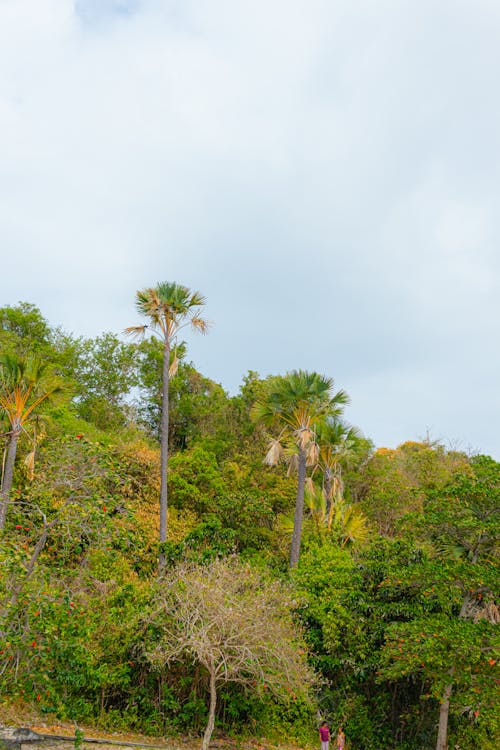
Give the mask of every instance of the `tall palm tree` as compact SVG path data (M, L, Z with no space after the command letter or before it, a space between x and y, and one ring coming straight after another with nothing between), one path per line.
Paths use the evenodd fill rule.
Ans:
M141 326L133 326L124 330L127 335L143 336L148 329L160 338L163 344L161 430L160 440L161 448L160 522L160 544L159 567L161 572L165 563L165 555L161 546L167 539L168 488L167 484L168 456L169 394L169 378L176 373L178 362L176 350L178 333L187 326L204 334L208 331L208 322L200 316L200 309L205 305L205 299L201 294L175 282L163 282L154 287L142 289L136 293L136 306L138 313L148 319L149 323ZM171 352L174 359L170 362Z
M304 505L304 496L307 466L316 464L318 456L315 432L320 422L329 417L340 417L349 399L345 391L340 390L335 393L333 380L317 373L299 370L270 379L262 397L252 407L252 418L271 428L280 429L278 437L272 440L264 462L269 465L275 465L286 456L284 445L288 445L292 452L291 466L296 465L298 478L290 561L290 567L295 567L299 562Z
M35 418L35 413L39 406L63 390L59 381L50 376L46 365L36 356L20 357L7 354L0 357L0 410L6 418L9 428L7 433L8 441L1 488L0 493L0 530L4 528L13 478L18 442L27 424Z

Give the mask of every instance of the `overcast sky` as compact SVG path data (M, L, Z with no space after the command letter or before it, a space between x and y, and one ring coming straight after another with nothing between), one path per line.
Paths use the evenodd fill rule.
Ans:
M426 434L500 458L500 242L500 1L489 0L0 0L0 304L33 301L50 321L80 336L120 330L138 321L133 304L136 289L171 279L200 290L208 299L206 314L215 324L208 338L188 338L190 356L201 371L234 393L249 368L263 375L301 368L327 373L352 396L347 416L378 444L391 446Z

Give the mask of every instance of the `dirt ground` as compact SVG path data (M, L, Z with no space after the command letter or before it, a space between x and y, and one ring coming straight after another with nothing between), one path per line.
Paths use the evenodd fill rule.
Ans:
M107 732L91 726L77 725L84 735L83 744L83 750L98 750L99 746L93 743L85 744L85 737L99 740L110 741L113 745L107 746L113 750L129 750L130 744L145 748L151 747L166 750L200 750L201 744L201 738L188 739L180 737L150 737L134 733L114 732ZM11 705L0 700L0 726L23 727L28 728L39 734L66 737L73 740L75 735L75 724L71 722L52 721L50 716L41 716L34 707L25 704ZM239 740L232 738L214 736L210 744L219 750L303 750L303 748L292 744L274 744L263 738L256 738ZM66 742L60 743L56 742L43 743L44 750L72 750L72 746ZM40 750L40 744L33 744L33 749ZM22 747L31 750L27 743ZM102 745L103 750L107 745Z

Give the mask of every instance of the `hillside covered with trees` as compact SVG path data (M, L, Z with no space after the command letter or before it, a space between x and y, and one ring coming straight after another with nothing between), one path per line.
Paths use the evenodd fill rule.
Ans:
M92 339L78 338L48 324L41 311L29 303L0 308L0 426L3 462L0 504L0 701L35 706L40 714L154 735L198 732L206 748L214 732L295 738L303 744L316 742L318 716L345 728L349 746L357 750L479 747L492 750L500 745L499 560L500 464L488 456L466 454L432 442L406 442L394 449L378 448L347 418L348 384L335 384L328 375L300 370L265 378L247 372L236 396L195 369L185 342L190 327L204 334L203 297L172 283L137 293L138 325L126 330L132 338L109 332Z

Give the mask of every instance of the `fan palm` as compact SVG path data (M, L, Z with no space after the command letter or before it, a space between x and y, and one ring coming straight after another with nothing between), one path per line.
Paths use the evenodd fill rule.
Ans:
M9 426L7 434L8 439L0 497L0 529L4 529L13 478L18 442L27 424L35 418L35 412L42 403L50 399L63 390L61 384L48 373L46 365L38 358L33 356L23 357L18 357L11 355L3 355L0 359L0 409L3 413Z
M328 503L324 492L308 480L306 487L305 500L316 535L321 538L326 534L338 540L342 549L347 545L364 544L368 539L369 531L367 519L359 508L345 501L343 497L337 495Z
M252 418L270 428L280 429L278 437L272 440L264 462L269 465L275 465L286 456L284 445L289 444L292 451L290 466L296 465L298 478L290 561L290 566L295 567L299 562L304 504L304 496L307 466L317 463L317 446L315 438L315 431L320 422L328 417L335 418L340 417L349 399L345 391L340 390L335 393L333 380L317 373L299 370L270 379L262 397L252 407Z
M138 313L149 320L148 324L130 327L124 330L127 335L143 336L148 329L160 338L163 344L162 395L161 422L160 429L161 461L160 508L160 554L159 559L160 571L164 565L165 557L161 546L167 539L168 488L167 484L168 456L169 394L169 378L176 374L178 364L177 351L177 337L180 331L188 326L204 334L208 331L208 322L200 316L200 309L205 305L205 299L200 293L175 282L163 282L154 287L142 289L136 293L136 306ZM174 357L170 363L171 353Z

